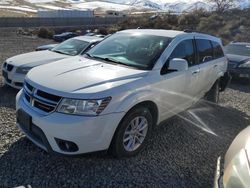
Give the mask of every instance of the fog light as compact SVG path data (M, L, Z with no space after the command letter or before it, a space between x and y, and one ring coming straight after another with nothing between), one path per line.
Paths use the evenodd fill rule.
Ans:
M60 139L56 138L55 139L60 149L66 152L74 152L78 151L78 146L73 142Z

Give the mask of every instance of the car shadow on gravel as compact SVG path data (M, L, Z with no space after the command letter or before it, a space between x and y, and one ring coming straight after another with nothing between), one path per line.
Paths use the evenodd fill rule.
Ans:
M230 83L229 88L234 89L232 90L237 90L241 92L248 93L250 93L250 78L249 80L245 81L247 80L232 80L231 85Z
M12 88L4 85L5 86L0 85L0 108L3 107L15 109L15 100L16 94L17 94L19 90L15 89Z
M6 152L0 155L0 186L12 187L20 185L30 185L33 187L153 187L182 187L186 188L195 187L212 187L217 157L220 155L224 156L225 153L235 136L250 123L250 117L243 113L235 109L205 103L201 102L194 107L176 116L156 127L149 144L145 150L135 157L124 159L115 159L103 153L99 153L84 155L80 157L60 157L46 153L31 143L27 138L23 137L10 145Z

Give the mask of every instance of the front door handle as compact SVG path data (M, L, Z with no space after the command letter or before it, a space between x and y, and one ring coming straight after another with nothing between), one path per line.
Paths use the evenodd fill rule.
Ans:
M212 67L216 68L218 65L217 64Z
M198 70L193 71L192 74L193 75L197 74L201 71L197 69Z

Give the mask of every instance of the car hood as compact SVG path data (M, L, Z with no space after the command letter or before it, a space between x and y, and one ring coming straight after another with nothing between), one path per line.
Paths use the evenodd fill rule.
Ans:
M49 92L53 89L53 93L60 95L72 97L72 94L79 94L82 98L86 94L92 93L91 97L92 97L99 92L106 91L121 85L141 78L145 76L149 71L140 70L115 64L111 64L86 58L79 56L75 57L69 58L35 68L31 70L28 74L26 78L28 82L32 83L35 87L39 87L44 89Z
M230 54L226 54L227 57L229 61L230 61L234 62L239 63L246 60L250 59L250 56L245 56Z
M47 50L43 51L39 51L27 53L15 56L8 59L7 58L7 63L9 63L17 67L21 66L26 67L33 67L48 63L50 63L54 61L56 61L69 57L68 55L61 54Z

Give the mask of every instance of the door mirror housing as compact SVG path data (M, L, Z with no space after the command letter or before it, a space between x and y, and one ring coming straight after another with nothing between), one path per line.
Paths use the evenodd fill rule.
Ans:
M188 70L188 64L187 60L179 58L173 58L175 59L171 59L169 62L168 70L171 71L184 71Z

